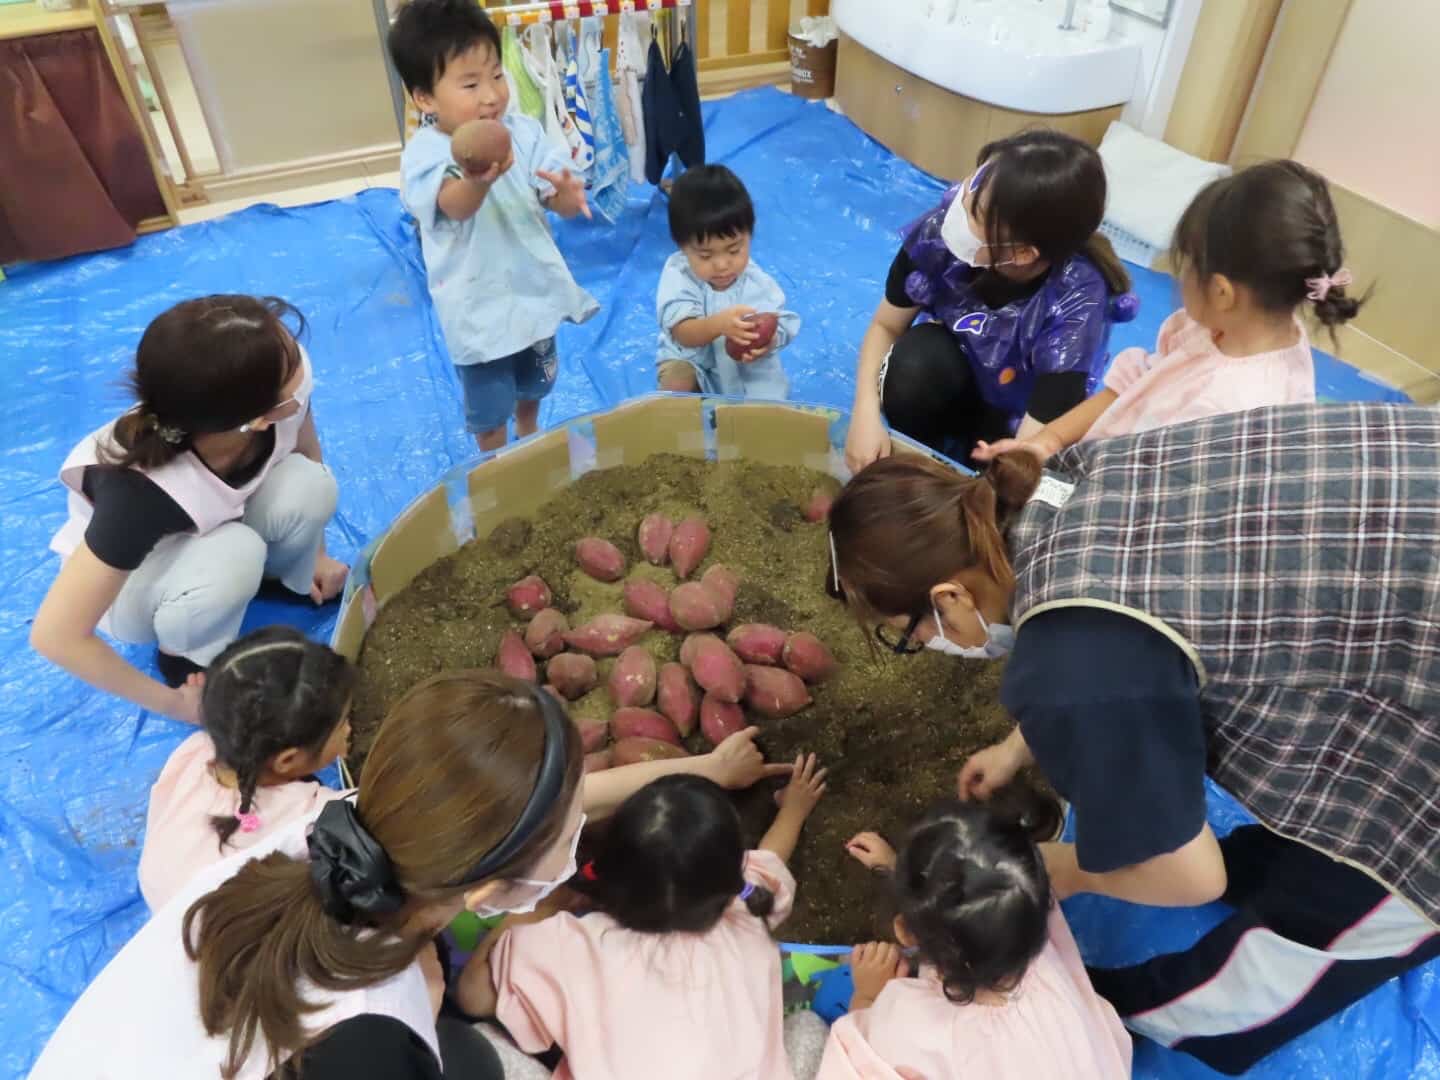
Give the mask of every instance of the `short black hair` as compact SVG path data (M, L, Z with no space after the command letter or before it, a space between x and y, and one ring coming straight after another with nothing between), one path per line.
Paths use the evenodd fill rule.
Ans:
M710 238L724 238L753 233L755 225L755 211L747 190L738 177L724 165L702 165L687 170L674 182L669 201L669 228L676 246L702 242Z
M489 44L498 59L502 51L500 33L476 0L409 0L400 9L388 34L387 44L392 62L408 92L432 93L436 81L442 77L449 62L480 44Z

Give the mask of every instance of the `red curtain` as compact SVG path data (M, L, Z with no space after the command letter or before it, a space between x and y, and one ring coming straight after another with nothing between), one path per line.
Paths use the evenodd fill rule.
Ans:
M0 41L0 263L47 259L122 246L134 241L138 222L167 213L136 122L126 104L97 32L88 29Z

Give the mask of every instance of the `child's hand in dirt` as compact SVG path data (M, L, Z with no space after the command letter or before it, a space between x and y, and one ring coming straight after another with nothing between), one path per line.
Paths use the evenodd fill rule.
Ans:
M755 308L744 305L738 305L720 312L713 318L721 336L741 346L750 346L757 337L757 331L747 317L755 313ZM751 350L746 348L747 357Z
M890 871L894 869L897 859L894 849L885 839L873 832L862 832L851 838L845 845L847 852L870 871Z
M890 980L907 976L909 967L898 946L890 943L872 942L859 945L852 950L849 960L851 965L854 990L851 1005L852 1010L869 1007Z
M802 818L808 817L826 791L825 779L829 770L818 767L816 755L800 753L792 768L790 783L776 795L776 801L784 811L800 814Z
M748 788L762 779L791 775L794 767L789 764L768 764L755 742L760 728L752 726L727 737L706 758L707 776L721 787L733 790Z

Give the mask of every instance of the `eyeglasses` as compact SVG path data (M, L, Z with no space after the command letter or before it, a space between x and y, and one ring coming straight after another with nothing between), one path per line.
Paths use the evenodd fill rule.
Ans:
M909 620L903 632L897 633L893 627L883 623L877 624L874 630L875 636L880 643L897 655L913 655L924 651L924 644L915 640L915 633L923 617L922 615L913 615Z

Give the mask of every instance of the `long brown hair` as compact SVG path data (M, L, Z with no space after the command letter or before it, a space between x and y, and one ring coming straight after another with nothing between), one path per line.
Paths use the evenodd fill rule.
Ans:
M435 676L412 689L384 719L362 773L356 815L390 860L396 880L409 902L395 914L364 924L344 924L327 914L311 882L310 863L278 852L247 864L239 873L189 907L182 926L186 952L198 967L200 1017L208 1034L230 1036L222 1075L235 1076L259 1039L266 1046L272 1071L307 1044L303 1018L317 1009L300 994L302 980L328 991L354 990L384 981L412 964L429 935L404 929L416 906L456 898L480 883L456 884L511 830L534 788L544 749L546 726L532 686L494 672L462 671ZM494 877L517 876L556 843L567 821L583 758L576 728L567 727L568 772L564 793L524 850Z
M302 362L295 335L303 333L304 319L294 307L279 298L241 295L214 295L184 301L159 314L147 327L137 348L135 365L125 382L138 403L115 424L113 444L100 443L98 456L104 464L152 469L163 465L191 446L195 435L232 430L279 405L281 390ZM284 325L287 318L295 324L294 334Z
M1014 581L1004 538L1004 528L1035 491L1041 468L1033 456L1022 451L1001 454L981 476L968 476L925 455L903 452L875 461L852 478L835 501L829 518L839 576L848 597L863 614L878 617L919 614L928 610L931 587L971 568L980 567L989 577L1007 589Z

